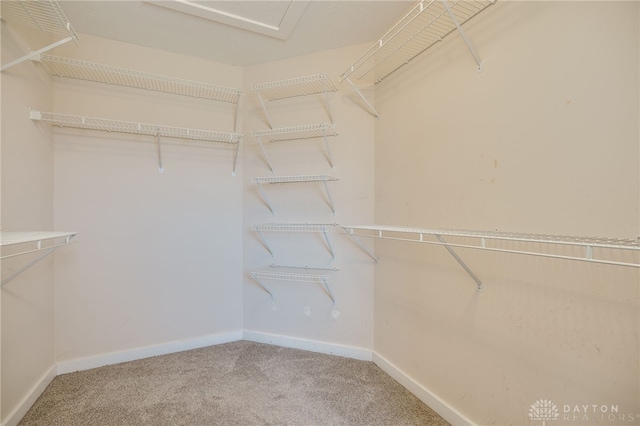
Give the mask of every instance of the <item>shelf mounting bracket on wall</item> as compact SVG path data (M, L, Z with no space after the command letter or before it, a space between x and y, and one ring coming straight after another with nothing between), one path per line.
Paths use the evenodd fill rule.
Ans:
M273 294L262 280L269 280L290 281L299 282L318 283L322 284L329 298L330 298L334 307L336 304L335 298L329 286L329 276L322 274L313 274L307 273L303 274L284 272L262 271L252 271L250 274L253 279L269 294L272 300L276 300Z
M465 263L458 255L446 242L440 235L434 234L435 238L442 243L445 248L451 255L469 275L476 283L478 292L483 292L483 285L481 281L471 270ZM422 233L420 237L422 240Z
M322 233L329 252L333 260L336 260L334 249L328 234L329 228L337 226L336 224L284 224L268 223L266 224L254 225L253 229L258 235L268 252L275 258L275 255L261 232L273 231L288 232L299 232Z
M77 233L61 232L26 232L2 231L0 234L0 246L3 247L17 245L31 244L35 243L36 247L33 249L19 251L15 253L2 256L1 260L34 253L43 252L42 254L25 265L0 282L1 287L61 247L70 244L72 239ZM43 241L51 241L54 243L49 246L43 246ZM62 239L63 242L55 243L56 239Z
M322 182L328 197L328 202L334 216L336 215L336 212L329 188L327 184L328 181L337 181L338 179L334 177L326 175L310 175L306 176L293 176L271 177L257 177L252 179L253 182L257 184L258 189L272 214L276 214L275 213L268 198L264 192L261 184L264 183L274 184L281 183L293 183L316 182Z
M324 122L319 124L315 124L255 131L251 134L257 139L266 162L272 173L275 173L273 166L266 152L262 139L267 138L269 142L303 140L317 138L322 138L327 152L327 159L332 169L334 169L333 161L328 141L328 137L333 137L338 135L332 125Z
M452 21L456 27L461 37L469 50L475 61L477 65L478 72L482 72L482 63L475 49L467 37L459 22L455 16L447 0L441 0L443 5L445 8Z
M11 21L21 22L27 25L38 29L44 32L63 34L67 37L34 51L22 57L1 66L0 71L3 71L11 67L31 59L68 42L73 41L77 45L76 41L78 37L70 23L64 14L57 1L53 0L30 1L18 0L4 1L1 3L2 11L2 18Z

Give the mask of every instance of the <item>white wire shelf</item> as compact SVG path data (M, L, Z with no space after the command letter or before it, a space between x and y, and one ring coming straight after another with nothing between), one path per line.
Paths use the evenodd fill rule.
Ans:
M312 75L265 83L255 84L251 86L251 90L259 92L266 100L271 101L294 97L338 91L337 89L327 74L317 74Z
M257 138L262 152L269 167L272 173L274 173L274 169L264 147L263 139L273 142L282 141L303 140L317 138L323 138L325 147L327 154L327 158L332 169L334 168L331 152L327 138L337 136L337 134L333 126L327 123L322 123L318 124L314 124L297 126L262 130L252 132L252 135Z
M340 82L355 74L358 80L373 73L374 81L378 83L456 30L459 29L463 38L467 41L460 27L491 5L495 3L495 0L459 0L455 1L441 0L423 0L418 3L349 67L340 77Z
M282 183L292 183L315 182L322 182L337 181L338 179L334 177L327 175L300 175L298 176L281 176L261 177L257 177L253 178L253 182L258 184L267 183L273 184Z
M56 0L4 0L0 4L2 19L12 23L16 23L32 27L48 33L65 35L66 37L52 44L31 52L31 53L2 66L1 71L37 56L69 41L74 41L79 38Z
M275 255L271 247L266 240L262 232L288 232L311 233L322 233L329 252L333 260L335 260L335 254L331 240L329 237L329 231L333 228L337 226L337 224L310 224L306 223L302 224L282 223L267 223L263 224L254 225L253 229L258 235L265 247L272 256L276 256Z
M163 173L160 138L182 139L205 142L226 143L235 145L234 151L233 170L231 174L235 175L238 147L243 137L242 134L218 132L213 131L166 126L162 125L131 122L100 118L53 113L31 110L30 118L35 121L44 121L54 126L78 129L141 135L157 137L159 168L159 172Z
M63 232L27 231L23 232L19 231L0 231L0 247L4 247L18 244L35 243L40 244L44 241L62 238L68 241L78 233L72 232Z
M15 246L15 250L11 249L9 254L4 254L0 256L0 260L41 252L43 252L40 256L34 259L27 264L3 279L0 285L3 285L10 281L45 257L61 247L71 243L71 239L78 234L75 232L58 232L30 231L26 232L12 231L0 231L0 247L6 248Z
M250 272L251 277L271 296L272 300L276 300L272 292L261 280L269 280L286 281L312 283L321 283L335 306L335 299L329 285L330 276L326 274L282 272L278 272L265 270L256 270Z
M253 228L256 231L264 231L287 232L326 232L330 229L337 226L337 224L312 224L306 223L302 224L284 223L267 223L263 224L254 225Z
M31 115L32 120L47 122L54 126L90 130L154 136L212 142L222 142L236 144L242 140L243 135L239 134L167 126L161 125L122 121L109 119L44 112L32 110Z
M271 142L293 140L299 140L313 138L321 138L329 136L337 136L337 133L333 127L333 126L327 123L322 123L318 124L314 124L288 127L254 131L252 135L258 138L264 138Z
M337 178L327 175L303 175L299 176L282 176L260 177L256 177L252 179L253 183L256 183L259 191L272 214L275 214L274 210L261 185L265 183L273 184L288 183L298 183L317 182L321 182L323 185L327 194L328 202L334 216L336 215L335 208L327 182L337 181Z
M346 233L350 236L368 237L442 245L449 247L455 247L477 249L499 252L522 254L569 260L583 261L629 267L640 267L640 239L630 239L575 236L483 231L428 229L373 225L375 226L342 226ZM615 250L629 254L634 257L636 261L617 261L597 255L597 249L606 250ZM548 248L552 246L572 246L581 248L581 255L555 253ZM505 242L523 243L517 244L517 248L509 248ZM445 237L459 242L444 241Z
M36 58L55 76L91 81L135 88L204 99L237 104L242 94L242 90L201 82L182 79L91 62L43 54Z
M289 98L319 94L323 94L323 101L331 122L333 122L331 111L328 99L328 93L337 91L337 89L327 74L317 74L312 75L265 83L255 84L251 86L251 90L256 92L268 122L270 128L274 128L264 100L273 101Z

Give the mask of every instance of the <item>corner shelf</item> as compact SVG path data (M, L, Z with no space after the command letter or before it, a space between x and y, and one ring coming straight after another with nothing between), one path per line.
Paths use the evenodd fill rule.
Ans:
M52 113L30 110L30 118L35 121L44 121L54 126L90 130L152 136L158 138L158 147L160 148L160 137L212 142L221 142L235 145L233 172L235 174L238 146L244 135L233 133L227 133L159 125L121 121L108 119ZM161 157L161 152L159 148L159 171L163 172Z
M1 285L5 284L23 272L54 251L63 246L70 244L72 238L78 234L74 232L36 232L0 231L0 247L5 247L25 245L35 245L35 247L23 249L11 254L0 256L0 260L3 260L15 257L44 251L45 253L29 263L8 277L2 280ZM42 243L45 241L51 243L48 245Z
M619 266L640 268L640 239L628 239L572 236L501 232L490 232L459 230L429 229L374 225L358 225L356 226L342 226L347 235L359 246L377 262L377 258L359 241L357 237L366 237L440 245L444 246L478 284L478 290L482 292L482 283L470 270L453 250L452 247L478 249L490 251L528 255L567 260L582 261ZM635 261L615 261L595 256L594 249L617 250L638 255ZM543 246L572 246L584 249L583 256L552 253ZM490 245L491 242L515 242L529 245L529 249L514 249ZM445 241L444 237L467 241L455 243Z
M327 96L328 93L337 91L337 89L326 73L306 76L265 83L255 84L251 86L251 90L256 92L268 121L270 128L274 128L266 107L265 100L272 101L295 97L317 94L323 94L323 100L331 122L333 122Z
M64 34L66 37L54 43L32 52L1 67L0 71L3 71L13 66L35 57L58 46L73 40L74 42L79 38L56 0L40 0L38 1L28 0L1 1L1 11L2 19L11 22L20 23L53 34Z
M257 138L263 154L270 169L273 174L274 170L261 139L265 138L270 142L300 140L315 138L323 138L325 147L327 152L327 158L332 169L334 168L332 157L327 138L337 136L335 129L329 123L323 123L319 124L315 124L255 131L251 134Z
M296 232L319 233L323 234L328 249L333 260L335 260L335 256L334 249L328 234L330 229L337 226L337 224L286 224L266 223L266 224L253 225L253 230L258 234L261 240L270 254L274 257L274 253L261 232L268 232L272 231L279 232Z
M326 175L301 175L303 176L257 177L252 179L253 183L256 183L263 198L272 214L274 214L274 211L268 198L262 189L261 185L265 183L273 184L288 183L322 182L328 197L328 201L331 209L335 217L336 213L327 182L336 181L339 179Z
M336 302L329 286L329 275L323 274L313 274L307 273L303 274L299 273L283 272L277 272L265 270L256 270L250 272L251 277L270 295L272 300L276 300L273 294L269 289L261 280L267 280L290 281L297 282L318 283L322 284L333 304L335 306Z
M473 57L480 72L482 65L480 59L464 32L461 26L493 4L496 0L423 0L418 3L350 66L340 77L340 82L347 81L372 111L378 119L379 115L349 78L355 74L355 79L361 79L372 74L375 84L377 84L430 48L457 29Z

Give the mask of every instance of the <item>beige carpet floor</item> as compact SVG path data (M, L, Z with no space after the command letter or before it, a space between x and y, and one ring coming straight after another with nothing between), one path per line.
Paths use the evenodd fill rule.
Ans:
M149 426L260 425L368 425L448 425L444 420L371 362L243 341L209 347L57 376L22 420L20 425L101 426L114 425Z

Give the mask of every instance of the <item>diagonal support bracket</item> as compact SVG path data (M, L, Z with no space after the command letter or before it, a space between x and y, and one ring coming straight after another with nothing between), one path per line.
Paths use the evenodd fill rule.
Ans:
M439 234L435 234L436 240L437 238L447 250L461 266L471 277L477 284L477 292L483 292L483 285L479 278L477 277L465 263L457 254L446 242Z

